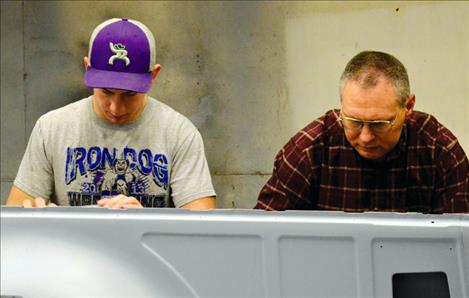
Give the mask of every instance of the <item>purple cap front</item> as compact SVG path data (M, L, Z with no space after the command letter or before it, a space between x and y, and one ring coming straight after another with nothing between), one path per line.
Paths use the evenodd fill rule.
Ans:
M146 26L139 22L133 20L123 19L111 19L100 24L94 31L90 40L89 61L90 65L85 73L84 80L85 85L91 88L107 88L129 90L141 93L145 93L151 88L152 82L151 70L155 62L155 44L153 36Z

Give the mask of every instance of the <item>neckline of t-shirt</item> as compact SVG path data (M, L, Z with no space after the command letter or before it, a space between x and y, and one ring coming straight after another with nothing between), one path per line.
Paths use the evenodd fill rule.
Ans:
M138 119L132 123L120 125L114 125L103 119L98 117L95 112L93 108L93 95L88 97L87 110L89 115L93 122L99 126L107 129L120 130L130 130L135 128L139 126L147 120L149 113L149 111L153 105L153 100L149 95L148 98L147 103L142 113Z

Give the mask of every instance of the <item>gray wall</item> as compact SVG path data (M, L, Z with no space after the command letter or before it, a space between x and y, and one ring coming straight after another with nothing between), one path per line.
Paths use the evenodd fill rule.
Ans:
M222 2L78 1L21 1L1 1L1 198L3 204L14 178L32 128L38 117L48 111L79 99L91 93L82 84L82 58L86 55L90 33L97 24L110 17L126 17L140 20L152 30L157 41L157 62L164 67L150 95L168 104L191 119L202 133L220 208L250 208L254 205L258 192L270 176L274 155L296 131L327 110L339 106L337 82L345 63L357 52L367 49L387 51L397 56L408 68L413 92L417 95L416 109L432 113L458 137L467 153L469 146L469 2Z

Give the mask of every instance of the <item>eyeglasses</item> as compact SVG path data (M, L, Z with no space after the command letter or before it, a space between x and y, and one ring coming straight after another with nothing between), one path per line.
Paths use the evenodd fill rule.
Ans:
M393 120L372 120L370 121L360 120L342 115L342 111L339 116L339 121L341 121L344 128L349 130L353 132L360 132L363 127L366 124L370 130L371 130L375 133L384 133L390 130L394 124L398 116L402 110L402 108L396 115Z

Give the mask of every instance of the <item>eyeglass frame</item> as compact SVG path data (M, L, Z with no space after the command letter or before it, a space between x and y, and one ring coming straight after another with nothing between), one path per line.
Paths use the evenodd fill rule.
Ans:
M354 130L357 132L361 131L365 125L366 124L370 130L374 133L385 133L391 130L397 119L397 118L401 112L405 108L401 108L396 114L393 120L361 120L346 116L342 116L342 110L340 110L340 113L338 119L341 123L344 128L345 129ZM389 124L389 128L383 131L375 131L373 127L373 124ZM359 128L354 128L346 127L343 122L344 119L347 120L355 122L360 124Z

